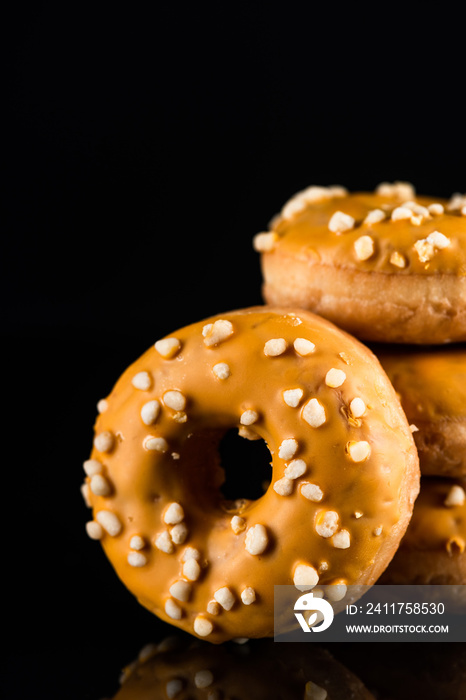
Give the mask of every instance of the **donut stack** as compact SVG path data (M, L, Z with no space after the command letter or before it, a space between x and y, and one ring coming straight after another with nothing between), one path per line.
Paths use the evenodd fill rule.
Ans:
M379 357L400 398L406 414L412 426L420 460L422 478L420 491L409 527L397 553L381 579L381 583L419 584L466 584L466 351L464 344L445 348L407 349L403 352L380 350Z
M417 195L412 185L405 182L379 184L374 192L350 193L342 187L310 187L291 198L272 221L268 231L255 235L254 246L261 256L264 299L269 303L298 306L322 315L364 342L374 343L373 348L394 386L411 427L420 458L421 488L408 529L395 556L379 581L385 583L466 584L466 195L455 194L448 200Z
M466 333L466 196L456 195L449 201L417 196L409 183L381 184L375 192L350 194L342 187L311 187L292 198L253 244L261 254L265 305L216 314L159 338L154 327L154 344L122 374L106 398L99 401L91 455L84 463L83 495L93 514L85 526L90 539L99 540L118 576L143 606L163 620L209 642L273 636L275 621L274 585L289 586L297 597L307 590L336 602L344 598L349 585L373 585L385 573L392 582L465 582L466 502L465 349ZM225 498L221 488L225 476L219 447L228 430L249 441L262 440L270 452L271 480L260 498ZM421 459L424 485L418 501ZM373 351L360 340L378 343Z

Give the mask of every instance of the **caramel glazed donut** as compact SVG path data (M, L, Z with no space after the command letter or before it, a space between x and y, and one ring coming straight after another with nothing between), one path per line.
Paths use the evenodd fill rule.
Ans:
M218 644L229 639L274 636L274 584L294 585L302 592L322 584L344 593L348 584L373 584L390 561L406 529L419 488L419 463L413 437L396 393L372 351L324 319L305 311L259 307L228 313L188 326L159 341L123 373L108 398L100 402L91 458L84 463L86 478L83 491L94 513L86 528L90 537L99 540L121 580L146 608L173 625ZM220 488L225 476L217 449L223 434L234 427L245 439L264 439L272 457L272 481L260 499L225 503Z
M420 493L415 503L412 519L398 550L379 582L385 584L429 584L462 586L454 591L455 602L461 605L461 612L466 614L466 592L462 590L466 582L466 480L455 480L439 477L422 477Z
M400 346L373 348L399 396L402 406L414 432L414 437L418 450L422 475L448 476L453 478L466 477L466 345L453 345L448 347L429 348L422 351L419 347L400 350Z
M466 195L454 194L450 201L417 195L409 183L381 183L373 193L363 192L350 194L342 187L310 187L291 198L271 222L270 230L254 236L254 247L260 253L263 278L263 296L267 303L308 309L325 317L359 338L372 341L432 344L466 340Z

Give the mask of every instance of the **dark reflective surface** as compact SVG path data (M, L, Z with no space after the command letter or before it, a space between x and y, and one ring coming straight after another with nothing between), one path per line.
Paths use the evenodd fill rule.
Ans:
M83 460L89 456L97 401L107 395L120 373L159 337L215 313L261 303L259 261L251 242L291 194L307 186L341 184L352 190L374 188L381 180L407 179L420 191L444 197L465 189L464 111L457 104L464 71L464 41L453 36L464 29L450 14L417 16L415 31L402 31L404 50L393 52L394 38L400 36L399 13L386 13L373 30L336 21L344 9L313 5L308 19L281 5L249 2L243 10L231 4L152 3L148 11L127 4L9 3L2 46L5 50L2 163L5 173L0 264L1 315L2 485L2 591L0 696L6 700L94 700L118 695L118 677L148 641L158 643L173 631L142 609L116 577L99 544L88 539L84 527L89 515L80 493ZM357 644L328 650L381 699L384 682L393 697L407 698L408 679L421 685L420 697L462 698L461 649ZM283 682L286 692L302 692L305 674L293 685L298 669L287 672L276 650L258 641L247 659L255 659L270 699ZM228 652L203 646L207 657L227 676L241 680L241 667L255 680L254 663L240 662L242 650ZM177 674L184 667L187 650L165 657ZM426 35L435 25L435 50L426 50ZM229 498L244 494L228 479ZM444 20L448 51L440 46ZM438 74L442 84L421 85ZM377 82L367 77L375 65ZM406 54L407 44L412 48L413 63ZM283 655L294 656L289 644Z
M112 647L109 640L94 638L76 650L56 648L53 652L27 647L5 657L2 675L3 697L13 700L62 697L68 700L166 700L171 697L181 700L202 698L208 700L410 700L415 697L424 700L463 700L466 696L466 645L462 644L314 644L277 643L270 640L251 640L242 644L231 642L216 646L183 634L164 626L162 636L140 645L134 640L126 645Z
M408 643L397 644L333 644L328 646L338 659L349 666L371 689L377 698L384 700L410 700L416 698L428 700L463 700L466 696L466 644L444 643Z
M241 645L231 642L216 647L175 633L154 644L146 645L121 673L119 690L109 697L119 700L150 700L173 696L180 700L209 697L209 700L260 700L264 699L291 700L305 699L322 700L402 700L419 697L428 700L463 700L466 696L466 644L356 644L352 645L278 644L268 640L252 640Z
M90 636L91 640L72 649L66 642L60 650L59 640L48 638L48 643L56 643L53 650L25 645L22 649L10 650L2 661L2 697L9 700L25 700L31 698L64 698L71 700L166 700L171 697L181 700L201 698L207 700L354 700L464 700L466 696L466 644L327 644L277 643L270 640L251 640L242 644L231 642L220 645L212 645L176 631L163 624L159 637L141 644L135 638L120 645L104 638L105 631Z
M356 676L334 658L329 651L315 645L300 649L293 644L277 644L270 640L258 640L237 644L231 642L215 647L207 643L194 641L181 637L172 637L159 644L143 649L139 660L127 668L121 688L115 696L115 700L150 700L154 698L173 697L182 700L189 698L208 698L214 700L263 700L271 698L294 700L299 698L345 700L350 697L356 700L373 700L373 696Z

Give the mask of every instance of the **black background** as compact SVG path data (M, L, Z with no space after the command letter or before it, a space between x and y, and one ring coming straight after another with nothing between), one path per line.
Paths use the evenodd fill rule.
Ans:
M291 194L307 186L340 184L352 189L373 189L380 181L409 180L420 193L447 196L466 189L465 86L461 23L452 8L409 15L405 6L333 6L258 3L51 4L19 4L4 19L2 163L4 168L1 263L4 432L3 550L4 606L3 638L9 649L3 674L8 698L41 697L96 698L113 693L120 669L145 644L168 629L140 607L117 579L98 545L87 538L83 527L89 516L81 498L82 464L90 450L96 402L108 393L120 373L160 336L212 314L261 302L259 260L250 243Z

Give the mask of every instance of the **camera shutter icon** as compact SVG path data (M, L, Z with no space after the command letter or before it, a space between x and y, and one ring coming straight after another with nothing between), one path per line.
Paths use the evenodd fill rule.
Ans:
M321 632L329 628L333 621L334 613L332 606L329 602L319 597L314 597L314 593L310 592L299 597L294 606L295 611L315 612L309 616L307 623L302 612L294 612L295 616L304 632ZM321 624L314 626L318 618L317 612L322 614L323 620Z

